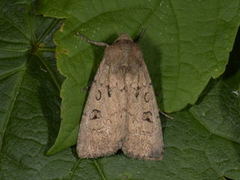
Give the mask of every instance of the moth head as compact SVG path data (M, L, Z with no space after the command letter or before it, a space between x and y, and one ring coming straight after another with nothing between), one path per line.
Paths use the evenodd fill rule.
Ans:
M116 42L123 41L127 41L125 40L129 41L133 41L131 37L127 34L122 34L114 41Z

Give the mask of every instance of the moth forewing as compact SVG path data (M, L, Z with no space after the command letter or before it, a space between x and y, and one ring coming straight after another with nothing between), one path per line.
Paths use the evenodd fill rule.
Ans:
M110 66L106 66L105 60L105 56L102 61L92 84L82 117L78 138L77 147L77 152L79 157L86 158L93 158L112 154L121 148L121 142L124 137L123 128L124 124L118 115L121 114L121 109L115 108L123 105L122 100L124 99L125 95L119 92L120 90L113 84L108 82L110 78L111 80Z
M137 84L135 79L128 78L127 87L128 91L127 92L128 102L127 107L128 111L128 131L122 148L124 153L132 157L141 159L158 160L162 160L163 146L163 142L161 125L158 111L158 107L154 92L150 78L148 73L147 68L143 60L142 56L138 57L141 64L138 68L138 74L133 78L138 79Z
M128 35L125 34L118 37L112 45L106 47L103 59L95 76L83 113L78 137L77 150L79 157L88 158L94 158L114 154L117 150L122 149L125 154L134 158L154 160L158 160L162 159L163 145L162 130L159 116L157 103L149 74L141 52L138 46Z

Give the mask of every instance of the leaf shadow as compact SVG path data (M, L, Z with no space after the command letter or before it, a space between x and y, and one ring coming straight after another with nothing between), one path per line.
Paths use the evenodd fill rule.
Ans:
M144 34L142 38L139 39L139 45L142 51L144 58L144 60L147 66L154 90L155 94L158 104L159 107L162 107L159 109L164 109L163 103L162 102L163 92L162 88L161 69L161 59L162 61L161 49L157 48L154 44L150 37L146 34ZM165 129L167 122L168 119L166 117L162 116L161 117L161 122L163 129L163 134L164 134Z
M238 71L239 73L240 67L240 26L236 35L236 36L233 47L232 51L230 52L229 61L226 67L226 69L223 75L223 78L227 78L227 77L235 75Z
M52 80L46 68L41 62L43 60L50 66L52 71L55 75L57 77L59 77L59 82L63 80L62 79L61 75L57 72L55 61L53 61L53 54L51 58L45 58L40 60L40 56L30 55L31 56L29 59L28 64L28 68L32 77L36 79L39 83L38 92L39 100L44 117L46 120L47 125L48 129L48 139L47 144L45 148L45 153L54 143L57 136L60 125L61 118L60 117L60 109L61 99L59 95L59 90Z
M221 83L220 90L221 88L221 92L219 92L220 102L221 102L222 112L226 111L226 101L234 107L239 107L240 105L240 98L238 93L240 92L239 85L240 85L239 81L240 67L240 27L239 27L237 32L232 51L230 52L229 61L226 67L226 69L223 75L222 76L222 81L225 83ZM231 107L227 107L228 109L226 116L225 114L227 120L229 120L229 123L238 123L233 126L232 125L231 134L236 138L232 143L233 146L239 159L240 159L240 142L235 142L236 139L240 140L239 136L240 126L240 115L238 110L234 109ZM222 94L227 94L225 93L230 93L227 97L223 96ZM226 92L226 88L229 90ZM237 81L233 80L238 80L238 83Z

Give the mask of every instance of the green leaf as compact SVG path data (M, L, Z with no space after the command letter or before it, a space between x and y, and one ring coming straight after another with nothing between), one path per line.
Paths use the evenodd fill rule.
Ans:
M32 2L24 0L14 1L5 0L0 2L0 105L0 180L15 180L13 179L24 180L56 179L62 178L68 175L76 160L69 149L50 157L44 155L49 146L55 138L59 125L60 108L59 107L60 102L59 93L61 78L57 73L54 58L54 51L55 47L52 41L52 34L58 26L59 20L34 16L32 8Z
M103 55L103 49L94 47L84 42L78 37L74 36L74 32L80 32L91 39L101 41L112 43L119 33L125 32L134 37L140 32L142 28L146 28L146 32L140 41L140 45L152 79L156 93L160 95L162 104L161 109L167 112L177 111L183 108L188 104L194 104L200 94L207 84L211 77L215 78L222 74L227 63L228 55L232 47L233 42L239 23L239 0L227 1L222 1L212 0L207 2L203 1L151 0L126 1L122 2L116 1L89 1L85 0L68 2L64 0L59 1L45 1L42 2L41 11L48 16L65 18L64 24L55 37L57 48L58 68L66 78L61 90L62 104L61 112L62 122L58 137L54 145L49 152L51 154L71 145L75 145L79 122L86 97L86 92L83 90L90 84L93 76Z
M240 85L239 81L240 77L240 72L233 77L225 79L217 83L214 88L213 88L199 105L195 105L191 110L194 115L206 129L215 134L230 141L232 141L236 143L240 143L240 133L239 135L240 123L239 119L240 115L239 111L240 109Z
M183 60L189 60L187 56L193 57L192 62L201 64L201 71L203 76L216 77L222 73L216 74L211 67L216 59L216 67L224 69L228 52L233 40L237 25L236 20L238 8L238 1L174 1L161 1L161 7L158 1L104 1L85 1L72 2L56 1L49 1L47 6L44 1L42 7L47 14L56 17L67 18L63 21L34 15L36 4L29 0L1 0L0 5L0 170L0 179L15 180L41 180L74 179L118 180L122 179L141 180L155 179L170 180L199 180L240 179L239 134L240 127L239 100L240 84L239 53L233 66L228 65L227 71L223 77L211 81L194 106L172 114L173 120L162 118L164 134L165 149L163 161L145 161L128 158L121 153L113 156L91 160L77 159L75 151L70 148L50 156L44 155L55 139L59 128L60 114L60 102L59 91L61 87L62 104L61 109L62 122L56 145L50 150L55 153L75 143L76 135L83 104L86 98L86 88L94 75L103 54L103 49L91 46L74 36L74 31L79 31L92 39L110 43L116 38L118 31L126 32L135 37L142 27L148 27L145 35L140 43L157 92L161 90L165 109L167 110L164 89L170 81L163 75L167 72L173 72L177 69L166 67L168 61L174 65ZM214 26L217 33L214 47L217 58L209 58L207 51L212 41L204 36L199 37L191 40L199 42L196 46L192 45L192 51L187 52L184 41L179 41L181 45L180 58L174 59L175 55L174 47L178 44L170 40L171 37L175 38L173 31L174 23L189 19L196 16L200 14L202 32L207 34L212 32ZM182 38L188 33L191 39L200 27L194 22L181 27L177 35ZM52 35L59 26L62 21L63 25L59 30L54 39L57 44L56 55L59 69L66 78L62 86L61 83L63 79L57 72L54 55L55 46L52 40ZM187 89L198 97L203 88L197 91L202 82L198 81L194 87ZM191 86L190 80L196 81L193 76L185 74L183 78L188 79L184 86ZM215 18L210 19L212 24L204 25L205 18L210 16ZM173 17L170 10L175 10L175 21L170 21ZM216 8L220 16L214 17ZM201 58L197 57L196 52L197 47ZM182 102L181 108L187 104ZM172 110L177 105L173 103ZM74 13L79 14L72 18ZM168 37L170 44L166 43ZM235 48L239 51L239 46Z

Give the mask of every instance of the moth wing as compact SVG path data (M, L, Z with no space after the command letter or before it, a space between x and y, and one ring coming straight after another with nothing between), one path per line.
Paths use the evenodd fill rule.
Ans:
M112 154L121 148L125 129L125 123L123 123L125 116L121 110L125 96L114 84L109 84L109 82L118 82L119 80L115 79L115 75L110 73L110 66L105 63L104 57L95 76L95 79L91 87L89 94L81 120L80 125L79 133L77 143L77 152L79 157L86 158L94 158Z
M128 93L128 103L127 112L128 120L127 124L128 128L128 132L123 144L122 150L128 156L140 159L158 160L162 160L163 146L163 141L161 124L159 115L159 111L153 88L151 82L146 65L145 64L143 58L139 58L140 64L141 64L138 68L138 72L134 74L129 73L126 77Z

